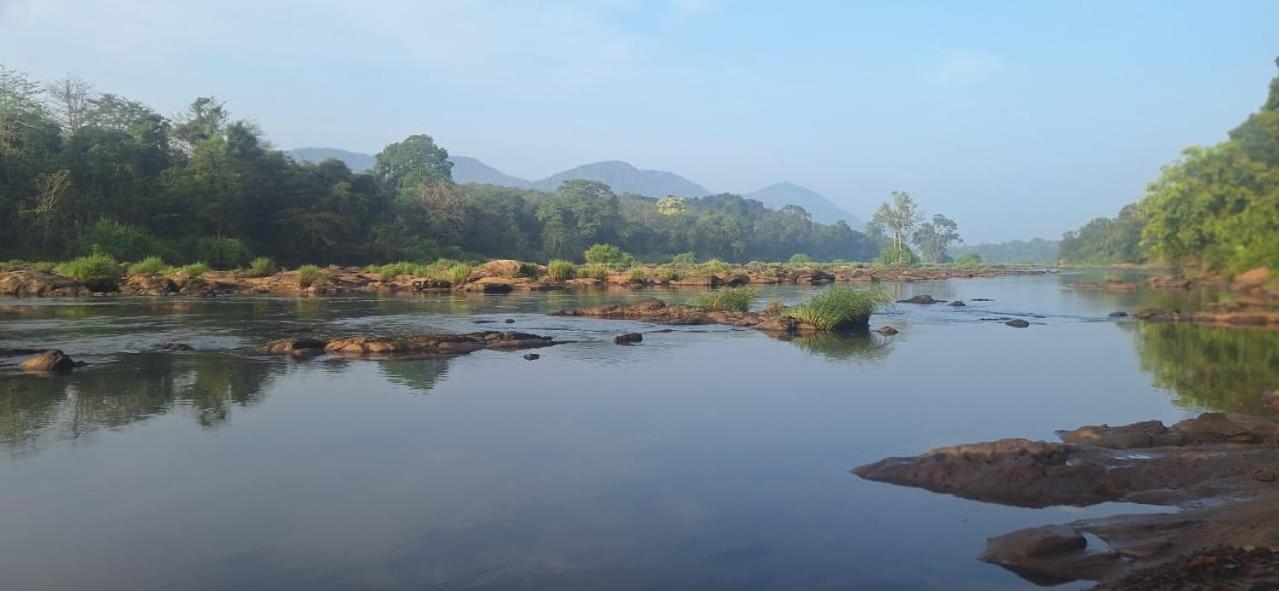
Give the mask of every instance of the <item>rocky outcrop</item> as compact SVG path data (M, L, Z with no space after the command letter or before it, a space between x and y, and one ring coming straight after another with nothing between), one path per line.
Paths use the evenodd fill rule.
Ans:
M669 303L653 298L647 298L635 302L562 310L551 314L558 316L577 316L638 321L670 325L708 325L712 324L750 328L775 334L810 334L824 331L815 326L784 315L709 309ZM863 320L856 328L865 329L867 324Z
M1116 516L1024 530L990 539L982 559L1005 567L1039 584L1081 579L1113 581L1152 568L1178 567L1178 557L1218 547L1279 546L1279 530L1256 525L1279 520L1279 422L1246 416L1207 413L1169 427L1155 420L1115 427L1100 425L1059 432L1060 443L1010 439L940 448L915 457L891 458L856 468L853 473L870 480L915 487L975 500L1025 507L1085 506L1114 501L1183 507L1178 513ZM1104 548L1090 548L1083 535L1092 534L1107 542Z
M1196 311L1184 311L1173 309L1144 309L1137 312L1134 317L1143 321L1158 322L1193 323L1220 326L1240 326L1273 327L1279 326L1279 307L1251 302L1231 302L1208 305L1205 309Z
M69 278L44 271L32 269L19 269L0 274L0 296L29 297L81 296L91 295L91 291L83 285Z
M126 278L119 286L119 292L123 295L148 296L161 296L176 293L180 290L172 279L161 275L133 275Z
M20 369L27 371L51 373L66 373L72 371L77 363L60 350L47 350L23 359L19 365Z
M928 305L945 302L945 300L938 300L927 294L921 294L906 299L898 300L898 303L903 303L924 305Z
M270 342L259 349L265 353L305 357L321 354L356 356L450 356L461 355L483 349L504 350L518 350L551 346L561 343L547 337L519 332L486 331L463 334L382 336L353 336L324 340L307 337L284 339Z

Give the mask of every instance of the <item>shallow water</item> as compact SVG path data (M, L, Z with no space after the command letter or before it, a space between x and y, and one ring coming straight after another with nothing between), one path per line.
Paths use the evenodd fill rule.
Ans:
M900 305L871 319L903 330L897 337L774 339L758 332L720 327L667 327L544 315L564 307L655 295L677 301L691 292L646 291L461 297L289 299L285 298L0 300L0 347L58 347L91 365L50 379L16 372L12 357L0 365L0 566L5 588L548 589L1023 589L1033 585L976 559L987 537L1023 527L1153 508L1116 505L1036 510L1003 507L861 480L848 469L890 455L912 455L940 445L1013 436L1050 439L1054 429L1151 419L1176 421L1205 409L1263 411L1259 392L1279 387L1279 332L1142 324L1106 318L1109 311L1152 305L1193 307L1218 295L1143 292L1116 294L1068 289L1084 276L1047 275L884 286L900 298L918 293L969 300L969 307ZM518 329L576 342L547 349L532 363L515 353L483 351L454 359L293 361L253 354L254 345L288 334L380 334ZM760 299L798 300L812 288L763 289ZM639 347L614 346L612 336L632 329L647 333ZM1019 330L984 318L1025 317L1033 326ZM189 343L194 352L157 352L167 340Z

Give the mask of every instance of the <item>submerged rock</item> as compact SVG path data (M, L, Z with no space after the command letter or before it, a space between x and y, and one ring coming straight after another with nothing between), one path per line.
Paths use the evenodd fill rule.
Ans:
M961 300L955 300L948 303L949 306L958 307L962 307L966 306L965 302Z
M311 355L322 353L328 341L326 341L310 337L295 337L271 341L259 349L265 353L300 356Z
M167 351L191 351L195 348L185 343L175 342L167 342L159 345L157 348Z
M938 300L927 294L920 294L906 299L898 300L898 303L904 303L925 305L929 305L943 302L946 300Z
M535 353L527 353L523 355L523 359L531 361L540 359L540 355Z
M1008 326L1018 328L1025 328L1030 326L1030 323L1028 321L1021 319L1012 319L1004 323Z
M1129 316L1128 312L1120 311L1114 311L1110 313L1109 312L1108 317L1111 318L1125 318Z
M894 335L899 334L900 331L894 327L885 325L875 330L881 335L890 336Z
M19 367L24 370L37 372L66 373L72 371L76 366L76 362L60 350L47 350L21 360Z
M625 345L631 345L639 343L643 341L643 335L639 333L628 333L614 337L614 344Z

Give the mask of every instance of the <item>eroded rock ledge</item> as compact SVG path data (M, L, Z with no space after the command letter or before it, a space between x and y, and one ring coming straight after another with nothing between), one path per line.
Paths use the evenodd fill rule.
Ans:
M810 334L822 331L815 326L784 315L707 309L677 304L669 304L656 298L646 298L636 302L569 309L553 312L553 316L574 316L630 320L670 325L722 325L751 328L778 335ZM868 326L863 318L862 322L847 328L867 330Z
M307 337L283 339L269 342L259 349L264 353L306 357L324 354L355 356L452 356L461 355L483 349L504 350L518 350L553 346L562 343L547 337L519 332L487 331L463 334L441 335L368 336L341 337L332 339L322 339Z
M1163 514L1118 516L1022 530L990 539L981 559L1004 567L1040 584L1082 579L1113 583L1123 577L1162 580L1148 569L1174 569L1185 565L1177 558L1216 548L1279 547L1279 528L1268 525L1279 523L1279 423L1254 417L1208 413L1168 427L1155 420L1117 427L1091 426L1058 433L1062 443L1010 439L940 448L915 457L891 458L856 468L853 473L870 480L915 487L975 500L1025 507L1084 506L1113 501L1171 506L1181 510ZM1105 542L1107 547L1091 548L1083 534L1093 534ZM1272 566L1266 576L1279 578Z

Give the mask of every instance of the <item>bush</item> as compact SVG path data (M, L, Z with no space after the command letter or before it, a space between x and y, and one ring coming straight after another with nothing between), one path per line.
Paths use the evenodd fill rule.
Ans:
M200 277L211 270L209 266L202 262L198 262L178 267L176 271L185 274L191 277Z
M701 271L706 274L719 274L727 272L731 267L730 265L718 259L712 259L704 263L703 263L698 266Z
M558 259L549 261L547 268L548 270L548 276L551 280L559 282L565 281L574 278L575 274L575 267L572 262L566 260Z
M125 275L125 269L111 256L101 253L90 254L56 266L56 272L80 282L93 291L113 291L117 289L120 279Z
M158 275L166 273L169 269L169 267L160 256L151 256L129 266L127 271L128 275Z
M472 266L462 263L458 263L450 266L444 273L442 278L450 283L451 286L458 287L464 284L468 281L473 270Z
M629 279L633 282L644 282L647 278L647 273L645 269L641 267L637 267L630 270L629 275Z
M430 267L423 264L402 261L378 266L374 265L369 268L370 271L380 276L382 281L390 281L402 275L408 275L414 277L427 277L433 274Z
M783 315L808 323L821 330L848 330L868 327L869 315L892 300L887 295L877 290L868 290L845 287L833 287L822 291L801 304L784 310Z
M141 260L148 256L157 255L170 260L178 260L176 250L168 243L140 228L109 219L103 218L90 227L79 239L78 251L85 254L100 253L122 260Z
M796 265L799 264L805 264L812 263L813 259L809 255L801 253L798 253L791 256L788 262L790 264Z
M739 288L720 289L695 296L688 301L688 306L715 310L744 312L748 311L750 305L758 293L754 288L743 287Z
M601 281L608 278L609 268L605 265L596 263L592 264L582 265L576 268L575 273L578 277L596 279Z
M325 281L326 277L326 271L320 267L313 265L303 265L297 269L298 286L301 288L306 288L314 286Z
M252 260L249 266L249 275L253 277L264 277L275 274L279 269L274 260L268 257L259 257Z
M955 259L953 264L957 267L976 267L981 265L983 261L979 254L971 253L969 254L965 254L960 256Z
M666 282L675 281L681 278L682 276L677 268L672 265L665 265L657 269L655 273L654 278L661 282Z
M900 251L894 246L891 245L881 250L878 260L879 263L885 265L915 265L919 263L917 255L907 246L902 246Z
M671 265L682 266L691 266L696 264L696 258L693 252L688 252L682 253L673 256L671 260Z
M213 268L222 270L243 267L249 264L252 255L247 247L239 239L222 237L200 239L197 243L196 250L198 260L205 262Z
M619 247L609 244L596 244L585 250L584 257L588 264L601 265L611 267L628 267L636 261L633 256L623 251Z

